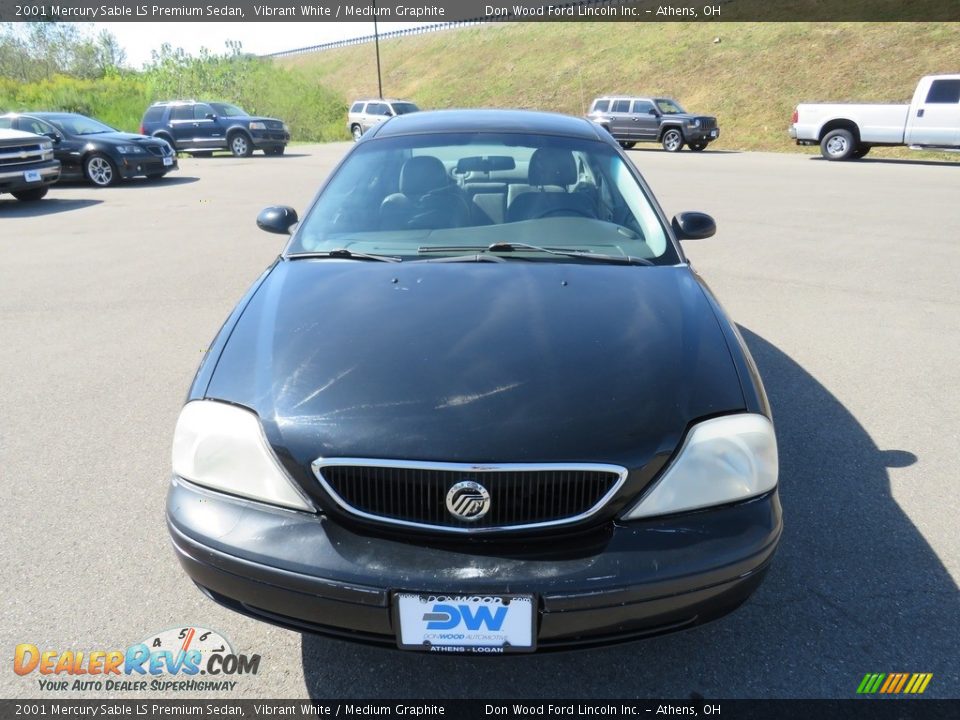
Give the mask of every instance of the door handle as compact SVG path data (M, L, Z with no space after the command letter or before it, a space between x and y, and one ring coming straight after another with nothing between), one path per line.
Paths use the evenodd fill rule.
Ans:
M923 117L925 112L924 108L920 108L917 112L917 117Z

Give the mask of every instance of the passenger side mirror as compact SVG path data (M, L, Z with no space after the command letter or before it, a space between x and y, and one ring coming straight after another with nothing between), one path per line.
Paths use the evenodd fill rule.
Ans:
M679 240L705 239L713 236L716 232L716 223L710 215L704 213L691 211L678 214L673 219L671 224Z
M264 209L258 214L256 222L258 227L267 232L278 234L289 234L291 227L299 220L296 212L293 208L286 206L271 206Z

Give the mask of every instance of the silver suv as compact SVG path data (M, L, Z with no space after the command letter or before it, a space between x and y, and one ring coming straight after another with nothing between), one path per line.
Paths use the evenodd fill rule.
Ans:
M372 126L393 116L406 114L420 110L414 103L405 100L387 99L362 99L354 102L349 108L347 126L355 141L359 140L362 135Z

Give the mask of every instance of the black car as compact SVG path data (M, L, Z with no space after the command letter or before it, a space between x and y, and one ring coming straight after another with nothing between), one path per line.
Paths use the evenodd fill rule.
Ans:
M262 229L292 234L283 252L252 286L218 333L196 375L175 430L167 518L176 553L187 573L211 599L242 613L290 628L423 651L503 653L607 643L685 628L722 616L744 602L765 576L781 534L776 438L761 380L736 327L686 259L678 240L711 236L716 228L710 216L686 212L668 221L641 176L608 134L584 119L532 112L471 110L414 113L389 119L367 131L325 183L301 222L291 207L268 207L257 219Z
M606 130L625 148L630 149L638 142L659 142L667 152L678 152L686 145L691 151L702 151L719 137L720 131L715 116L688 114L674 99L654 96L640 97L622 96L601 96L592 102L587 118L600 125Z
M177 160L170 146L162 140L116 130L95 119L73 113L51 112L30 112L26 113L12 113L0 116L0 127L8 127L52 138L55 158L61 162L61 180L84 179L99 187L108 187L122 180L140 176L157 179L178 168Z
M236 105L219 102L200 102L190 101L157 102L150 106L143 116L140 132L164 139L178 151L185 151L195 156L209 156L215 150L228 150L236 157L249 157L256 148L268 155L282 155L290 139L289 127L283 121L273 118L252 116Z

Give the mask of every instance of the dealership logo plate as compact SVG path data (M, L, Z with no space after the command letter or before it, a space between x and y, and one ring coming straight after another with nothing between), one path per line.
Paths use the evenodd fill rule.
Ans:
M394 600L394 615L398 632L398 647L431 652L495 654L513 652L529 652L535 649L535 605L533 595L471 595L398 593Z

